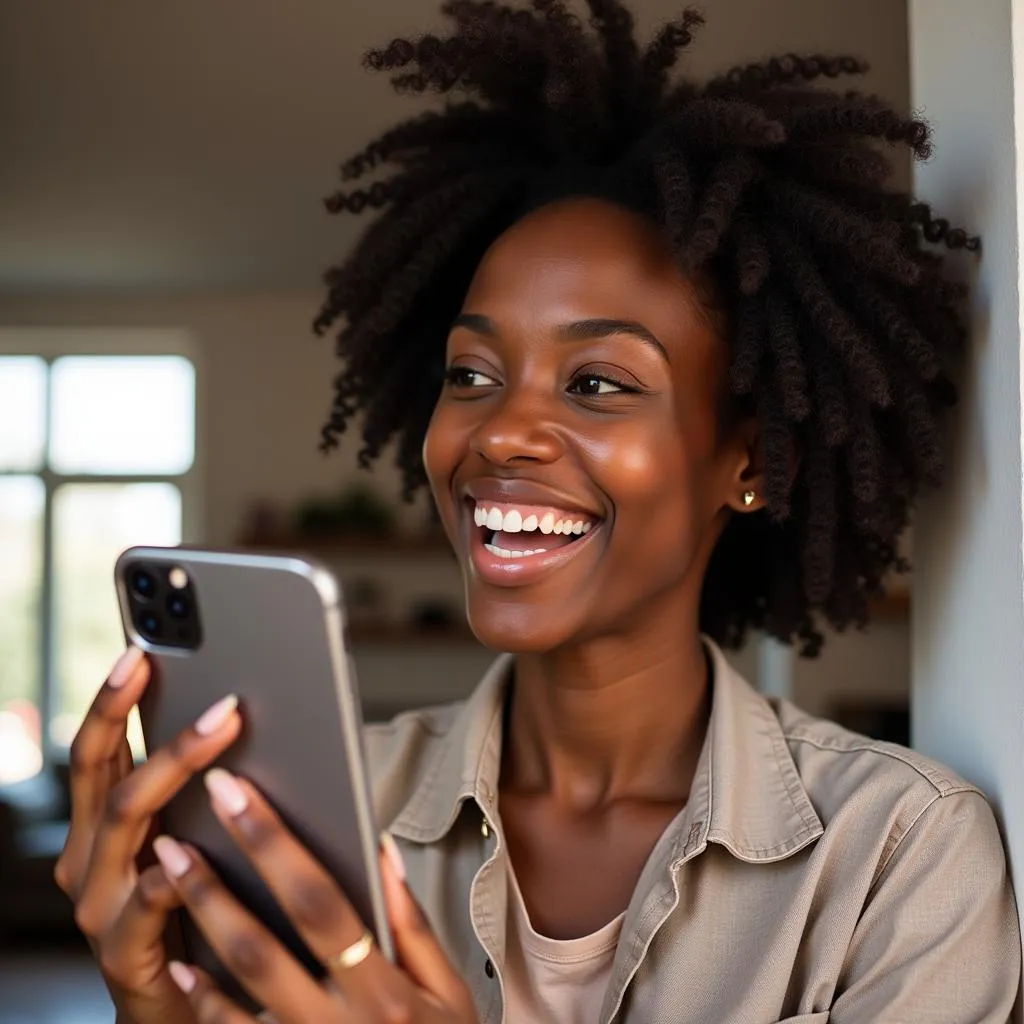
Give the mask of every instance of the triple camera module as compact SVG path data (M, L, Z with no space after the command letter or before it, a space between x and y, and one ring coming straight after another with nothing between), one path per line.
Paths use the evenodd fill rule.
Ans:
M125 577L132 622L139 633L147 642L163 646L193 649L199 646L201 635L198 608L193 582L184 570L176 566L136 562L128 566Z

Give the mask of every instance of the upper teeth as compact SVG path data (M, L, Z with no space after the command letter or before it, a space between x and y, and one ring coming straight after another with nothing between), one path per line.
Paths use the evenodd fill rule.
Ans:
M556 519L555 515L550 512L544 514L538 519L536 514L530 513L525 516L517 509L512 509L503 513L499 508L477 505L474 510L474 519L477 526L490 530L510 533L539 531L544 534L580 534L588 532L592 525L590 521L569 517Z

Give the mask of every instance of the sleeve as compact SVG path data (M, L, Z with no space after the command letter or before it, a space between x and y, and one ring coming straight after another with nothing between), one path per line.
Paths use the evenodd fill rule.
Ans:
M882 869L852 937L829 1020L831 1024L1004 1024L1011 1016L1021 976L1020 928L1001 839L992 810L977 791L963 790L936 798L923 810Z

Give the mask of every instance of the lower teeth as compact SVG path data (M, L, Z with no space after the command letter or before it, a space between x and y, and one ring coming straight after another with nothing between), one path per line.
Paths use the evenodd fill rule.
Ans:
M510 559L545 553L547 549L537 549L521 551L515 551L502 548L490 543L485 543L484 546L489 552L500 557Z

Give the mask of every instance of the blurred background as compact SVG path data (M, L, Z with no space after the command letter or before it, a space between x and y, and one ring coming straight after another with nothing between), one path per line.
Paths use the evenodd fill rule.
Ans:
M353 439L327 459L316 449L335 367L331 341L312 336L322 272L344 255L359 225L327 216L320 200L334 188L338 162L415 105L360 69L367 46L437 25L436 6L423 0L389 0L365 6L334 0L185 0L163 5L148 0L0 0L0 639L0 1022L111 1022L111 1007L74 931L69 905L50 879L66 830L66 750L84 711L122 645L112 585L113 559L130 544L198 544L304 548L333 565L345 583L360 684L368 719L466 694L490 660L461 624L459 573L423 502L403 506L388 459L371 474L356 470ZM871 60L865 88L908 108L907 13L902 0L715 0L687 65L698 76L779 50L851 52ZM734 660L755 684L874 735L906 741L909 674L908 595L902 584L878 608L870 631L831 640L820 661L798 664L784 650L755 638ZM643 34L678 10L665 0L634 0Z

